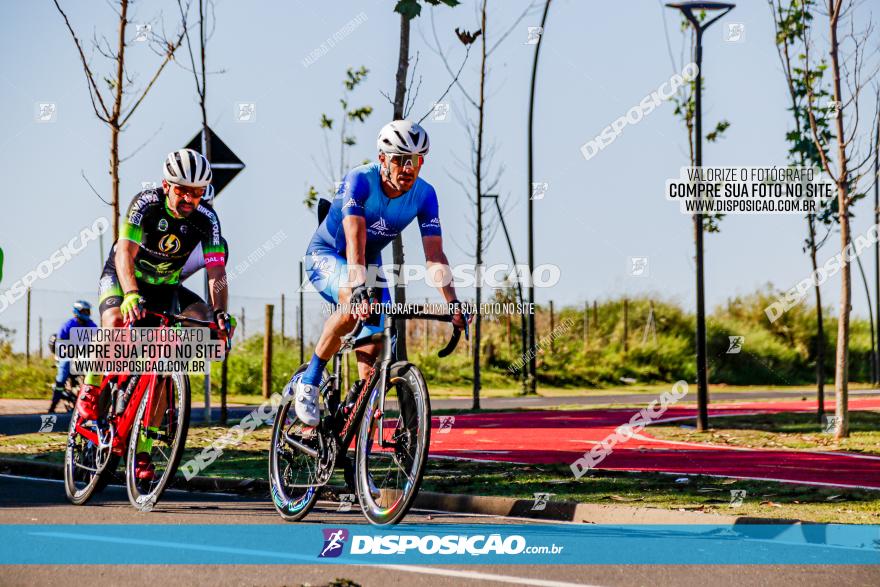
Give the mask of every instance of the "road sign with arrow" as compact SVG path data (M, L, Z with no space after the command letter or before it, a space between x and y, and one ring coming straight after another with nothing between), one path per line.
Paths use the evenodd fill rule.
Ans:
M209 154L208 158L211 164L213 175L212 184L215 189L215 199L227 184L245 168L244 164L219 137L214 131L208 128L207 133L210 137L210 145L205 145L204 131L199 131L185 147Z

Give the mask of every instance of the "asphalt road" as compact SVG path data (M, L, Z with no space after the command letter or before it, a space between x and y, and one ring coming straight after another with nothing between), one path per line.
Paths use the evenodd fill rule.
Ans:
M708 583L715 587L751 585L880 585L880 567L764 565L760 566L542 565L346 566L308 565L88 565L4 566L0 575L0 585L49 585L68 584L135 585L326 585L335 580L345 579L364 586L414 585L562 585L703 587ZM170 537L178 524L283 524L269 502L234 496L170 491L151 513L140 513L131 508L121 487L111 487L87 506L77 507L66 503L61 482L0 476L0 524L108 524L143 523L168 525ZM527 522L498 517L415 511L407 517L407 523L433 523L506 524ZM320 503L310 517L312 521L335 525L363 523L359 512L337 513L332 503Z
M571 406L647 404L656 397L652 394L635 393L629 394L564 396L560 397L538 397L482 398L481 407L487 410L499 410L521 408L550 408L562 405ZM11 435L32 433L42 431L52 431L67 430L69 423L69 413L56 413L49 430L45 414L33 414L12 414L0 415L0 435ZM795 390L777 390L764 392L719 392L711 394L711 402L734 401L753 401L757 399L796 399L802 397L812 398L811 392ZM447 410L469 410L473 404L470 398L431 400L432 411ZM241 419L257 406L237 406L229 408L228 413L231 420ZM204 422L204 409L194 407L191 412L191 422ZM849 392L851 396L864 395L877 395L877 390L857 390ZM220 409L215 406L212 410L212 421L219 421ZM833 393L830 389L826 396L827 405L833 406Z

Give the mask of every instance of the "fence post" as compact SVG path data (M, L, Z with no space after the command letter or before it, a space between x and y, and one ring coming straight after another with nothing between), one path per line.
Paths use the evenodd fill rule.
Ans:
M245 309L243 306L241 309L241 328L242 332L241 336L241 340L246 340L246 322Z
M624 326L623 341L624 353L628 353L628 299L624 297L623 304L623 316Z
M586 353L588 345L589 327L589 322L588 315L589 317L588 303L586 300L584 303L583 330L583 349Z
M38 317L38 355L41 360L43 359L43 334L42 321L42 317Z
M595 331L595 336L598 336L598 309L596 300L594 300L593 305L593 324Z
M286 329L285 328L286 311L285 302L285 296L282 292L281 297L281 342L282 346L284 345Z
M554 343L555 321L554 306L554 302L551 300L549 304L550 310L550 347L552 353L554 350Z
M26 304L26 364L30 364L31 336L30 324L31 308L31 288L27 287Z
M271 304L267 304L265 310L265 327L263 351L262 390L263 399L268 399L270 395L272 372L272 338L273 340L272 330L274 306Z

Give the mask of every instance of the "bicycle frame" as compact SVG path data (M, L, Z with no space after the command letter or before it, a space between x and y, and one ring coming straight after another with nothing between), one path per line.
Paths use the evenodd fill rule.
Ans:
M355 436L357 425L363 417L363 408L369 393L374 389L384 390L387 386L389 370L395 358L392 349L392 320L386 318L382 333L377 333L359 340L354 340L363 326L361 322L352 333L343 338L343 345L333 357L333 374L321 390L323 394L329 385L331 390L324 396L333 399L327 404L330 409L331 420L335 420L341 392L341 358L343 354L374 343L382 343L382 349L356 399L353 408L343 421L341 429L337 435L340 441L339 448L346 452ZM378 443L379 447L385 449L393 447L385 441L384 432L385 393L381 393L379 398ZM443 321L451 321L451 316L426 313L415 306L413 312L400 315L401 319L425 319ZM450 354L460 338L460 331L455 329L452 339L440 353L441 357ZM308 448L293 441L300 449Z
M167 376L151 372L140 376L122 414L113 414L108 421L110 425L112 451L122 457L129 439L129 435L134 425L137 409L141 402L145 392L149 394L148 401L149 409L145 410L143 428L147 429L157 401L156 391L159 380ZM133 375L129 373L105 375L99 388L104 393L108 386L115 385L115 390L110 399L114 406L117 398L117 393L122 393L125 386ZM147 311L148 315L159 317L162 329L169 327L172 318L182 321L187 321L216 329L214 323L183 316ZM76 430L79 434L99 447L104 446L95 430L84 427L81 422L77 422ZM167 401L167 408L172 411L171 416L172 420L174 407L173 402ZM227 352L229 349L229 342L227 338Z

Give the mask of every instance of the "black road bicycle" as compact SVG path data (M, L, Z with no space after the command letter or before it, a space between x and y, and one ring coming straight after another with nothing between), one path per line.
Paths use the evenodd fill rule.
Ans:
M338 465L343 465L347 484L356 491L363 512L368 521L377 525L395 524L405 516L418 493L426 461L430 437L431 406L426 381L416 365L406 361L393 361L391 321L387 315L383 332L356 340L364 324L360 321L353 332L343 338L342 348L333 358L332 374L325 374L320 386L319 401L321 420L317 427L307 427L296 417L293 404L294 379L305 370L306 364L299 367L285 390L285 397L275 417L270 450L269 475L272 498L277 511L287 521L298 521L305 517L317 501L319 489L327 484ZM341 359L344 353L377 342L382 344L382 350L366 380L351 390L345 400L341 401ZM405 320L418 319L451 322L453 315L428 313L423 306L411 306L408 313L394 315L395 320L402 325ZM451 339L437 355L444 357L452 353L461 338L461 330L454 327ZM354 463L348 458L348 450L356 436Z

